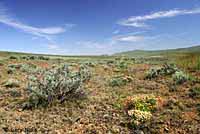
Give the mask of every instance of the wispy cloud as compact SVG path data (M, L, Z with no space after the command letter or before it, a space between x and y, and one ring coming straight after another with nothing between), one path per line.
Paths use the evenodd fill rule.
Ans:
M167 11L161 11L152 13L147 15L141 16L133 16L126 19L120 20L118 23L119 25L126 26L142 28L146 28L149 27L146 23L145 25L145 21L158 19L165 18L169 18L182 15L196 14L200 14L200 8L196 8L196 9L187 10L183 10L175 9Z
M121 31L120 30L117 30L113 31L113 34L117 34Z
M46 40L51 40L50 37L50 35L55 35L63 33L68 29L73 27L76 25L72 24L65 24L65 26L61 27L62 26L56 27L43 27L45 28L39 27L35 27L21 22L17 20L17 18L11 16L8 12L7 8L0 3L0 23L7 25L16 29L18 29L30 34L41 37L48 39Z
M52 50L53 48L53 50L58 49L59 49L59 46L54 44L50 44L47 46L49 47L47 48Z
M114 37L114 40L124 42L134 42L143 41L144 39L144 37L142 36L128 35L130 36L123 36L119 37L121 36L117 37Z

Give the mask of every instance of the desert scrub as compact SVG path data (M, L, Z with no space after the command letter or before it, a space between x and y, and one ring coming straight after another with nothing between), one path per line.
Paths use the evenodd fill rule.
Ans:
M38 56L37 59L40 60L50 60L50 58L48 57L42 56Z
M87 65L80 65L79 71L80 77L82 82L85 82L90 80L92 74L91 73L89 70Z
M7 71L8 74L12 74L15 73L16 69L14 68L8 68Z
M16 56L10 56L9 59L16 60L19 58Z
M24 104L24 108L32 108L42 106L47 106L52 103L56 101L61 103L68 99L69 99L76 96L76 98L81 97L81 95L84 95L83 88L83 83L87 80L89 80L87 73L84 72L89 70L82 67L81 66L79 71L75 72L70 71L67 65L62 65L62 66L51 69L45 71L41 70L39 74L35 75L31 75L29 78L29 82L28 83L27 88L29 95L28 103ZM85 75L87 76L83 76L83 75Z
M9 88L18 87L20 86L20 82L18 80L14 79L8 79L4 84L4 86Z
M150 80L155 78L159 76L159 71L157 71L161 69L158 68L151 68L146 74L145 79L149 79Z
M94 62L87 61L89 62L85 62L84 65L91 67L95 67L96 65L96 63Z
M133 82L133 78L129 76L116 76L112 77L109 81L109 85L113 87L119 86L123 86L126 85L126 84L131 82L132 80Z
M13 74L17 71L15 70L19 70L22 66L21 64L9 64L7 67L7 73L9 74Z
M127 61L126 61L122 59L120 61L116 62L116 68L119 70L123 71L127 69L128 68L128 64Z
M157 105L157 99L152 95L143 95L139 96L132 96L127 98L124 102L124 108L126 112L129 117L130 125L135 128L138 127L144 123L148 122L151 119L152 115L152 111L153 113L156 109Z
M195 88L191 88L189 91L189 96L193 98L200 98L200 87L193 87Z
M174 81L175 81L176 84L182 84L188 80L189 80L189 76L187 75L182 71L177 71L172 75L174 76L172 76Z
M21 68L20 69L21 72L31 73L35 73L35 72L39 71L40 68L33 64L22 64Z
M179 69L174 65L176 64L164 64L162 67L152 68L146 73L146 75L145 79L150 79L150 80L160 76L172 75L173 74L177 71L179 71Z
M8 68L20 69L22 66L22 64L10 64L9 63Z

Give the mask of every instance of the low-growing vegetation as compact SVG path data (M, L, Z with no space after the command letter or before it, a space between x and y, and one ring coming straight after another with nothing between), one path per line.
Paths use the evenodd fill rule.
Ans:
M200 54L198 53L189 53L191 54L186 54L183 56L181 56L176 59L176 63L181 67L185 69L200 70Z
M87 68L81 66L79 71L77 72L71 72L66 64L62 66L48 70L41 70L37 75L33 75L29 76L29 80L27 89L29 92L29 101L26 105L25 107L28 108L37 107L41 105L42 106L46 106L56 101L63 102L68 99L74 96L78 96L84 93L82 83L90 79L90 77L88 74L88 69L85 69Z
M28 128L34 133L86 133L122 133L126 134L139 133L143 134L154 133L168 133L172 134L181 133L198 133L200 121L200 92L199 88L200 82L200 77L198 67L186 68L174 60L169 61L169 57L135 57L115 56L111 57L107 56L87 57L54 57L44 55L48 59L39 57L43 55L10 54L1 59L2 65L0 65L0 133L8 133L15 129L25 133ZM13 55L15 58L7 58Z
M137 129L142 125L147 122L152 118L152 113L156 108L157 101L155 97L153 96L139 95L141 96L132 96L127 98L124 103L124 106L128 116L130 117L130 123L129 125L135 129Z
M109 85L113 87L118 86L123 86L127 84L128 83L132 82L133 80L133 78L129 76L115 76L111 78L109 82Z
M18 80L14 79L9 79L5 82L4 86L5 84L5 87L11 88L15 87L19 87L20 86L20 82Z
M191 88L189 91L189 96L193 98L200 98L200 87L193 87L195 88Z

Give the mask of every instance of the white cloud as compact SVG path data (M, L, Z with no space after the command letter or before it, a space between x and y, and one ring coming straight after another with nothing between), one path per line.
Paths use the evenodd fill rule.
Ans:
M52 50L53 48L53 50L58 49L59 49L59 46L54 44L50 44L47 46L49 47L47 48Z
M98 49L102 49L107 48L105 47L107 46L102 43L95 41L80 41L75 43L78 45L81 45L87 48L93 48Z
M55 35L63 33L67 30L66 29L72 28L72 27L76 25L72 24L65 24L65 27L43 27L45 28L40 27L36 27L23 23L19 21L15 18L10 15L5 7L0 3L0 23L7 25L16 29L22 30L23 31L27 33L29 33L33 35L45 38L48 40L51 40L49 36L50 35Z
M129 35L130 36L126 36L114 38L114 40L124 42L134 42L143 41L144 39L144 37L143 36L139 36Z
M118 22L118 24L124 26L139 27L139 28L143 27L144 28L149 26L146 23L145 25L145 21L157 19L164 18L169 18L182 15L196 14L200 14L200 8L196 8L196 9L187 10L183 10L175 9L167 11L161 11L157 12L142 16L133 16L126 19L124 19Z

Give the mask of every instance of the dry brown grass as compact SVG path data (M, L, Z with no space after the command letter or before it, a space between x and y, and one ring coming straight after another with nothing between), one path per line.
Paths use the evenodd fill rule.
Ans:
M181 67L185 69L200 70L200 53L192 53L188 54L183 55L185 56L180 56L176 59L176 63Z

